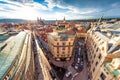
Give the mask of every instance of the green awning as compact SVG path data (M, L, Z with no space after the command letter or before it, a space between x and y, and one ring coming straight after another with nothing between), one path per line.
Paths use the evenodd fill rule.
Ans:
M116 76L120 75L120 70L115 70L112 72L114 76Z

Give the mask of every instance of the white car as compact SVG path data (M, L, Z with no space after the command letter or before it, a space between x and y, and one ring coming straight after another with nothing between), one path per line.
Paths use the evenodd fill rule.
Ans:
M74 68L77 69L79 68L79 65L77 63Z
M73 72L68 72L65 74L66 77L70 77L72 73Z
M80 63L80 59L79 57L77 63Z

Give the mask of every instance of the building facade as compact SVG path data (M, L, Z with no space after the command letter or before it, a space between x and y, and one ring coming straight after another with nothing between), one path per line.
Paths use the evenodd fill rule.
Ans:
M63 33L59 32L51 32L53 33L49 33L48 36L48 45L54 58L57 60L70 60L70 59L72 56L72 52L74 47L75 35L76 34L69 34L66 32L61 32Z
M103 32L99 30L89 30L87 34L86 41L87 54L89 58L89 64L88 62L89 72L90 72L89 75L91 79L92 80L120 80L120 61L119 63L120 57L120 44L119 46L120 32L118 31L116 31L112 30L108 32L109 31L105 31ZM109 33L111 32L112 34Z
M20 33L13 38L12 38L6 42L4 43L8 44L1 50L0 55L1 53L0 58L1 56L0 61L1 59L0 66L1 66L0 73L0 80L34 80L35 76L34 61L34 57L32 52L32 48L31 45L32 47L31 40L31 34L30 34L26 32L20 32Z

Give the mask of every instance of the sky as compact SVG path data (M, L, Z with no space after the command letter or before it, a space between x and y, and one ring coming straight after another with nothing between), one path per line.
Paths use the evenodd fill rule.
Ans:
M36 20L38 16L40 18L41 18L45 20L61 20L65 17L67 20L80 19L85 19L98 18L102 16L105 17L120 17L120 0L0 0L0 19L8 18L13 19L19 19Z

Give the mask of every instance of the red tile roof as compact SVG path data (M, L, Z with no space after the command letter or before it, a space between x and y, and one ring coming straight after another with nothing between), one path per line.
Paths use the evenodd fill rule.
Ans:
M69 35L73 35L75 33L72 29L68 31L68 33Z
M86 33L87 32L85 28L84 30L83 28L77 31L79 33Z

